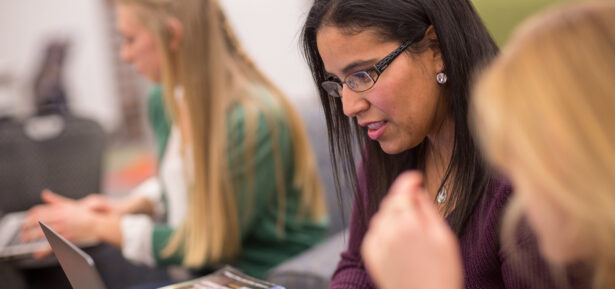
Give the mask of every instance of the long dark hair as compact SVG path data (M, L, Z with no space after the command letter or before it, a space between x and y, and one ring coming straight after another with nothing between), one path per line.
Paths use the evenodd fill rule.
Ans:
M452 229L459 235L489 184L490 175L471 136L467 121L468 105L471 76L478 67L492 59L497 54L498 49L469 0L315 0L305 23L302 36L304 52L319 90L328 128L331 155L337 182L342 176L350 180L355 192L359 193L352 145L357 143L362 150L361 156L366 187L369 193L365 201L360 194L356 194L362 226L377 210L379 204L395 178L404 170L417 168L425 150L425 140L421 145L399 154L389 155L382 151L378 143L368 138L365 129L357 125L356 119L349 120L343 113L341 100L330 97L320 85L327 77L323 62L318 51L316 37L319 29L326 24L353 32L372 30L379 32L384 40L401 41L422 39L427 27L434 26L448 78L447 84L449 109L455 123L454 140L452 157L441 186L450 178L453 182L452 193L445 209ZM340 199L342 199L339 182L336 187Z

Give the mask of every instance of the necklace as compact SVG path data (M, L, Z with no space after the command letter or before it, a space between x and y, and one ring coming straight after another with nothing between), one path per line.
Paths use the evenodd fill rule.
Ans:
M436 196L436 200L438 204L440 204L444 203L447 199L448 194L447 190L443 184L441 188L438 192ZM440 175L439 170L436 159L435 160L435 155L433 151L433 148L430 149L430 150L432 158L434 162L436 169L436 173L438 178L440 179Z

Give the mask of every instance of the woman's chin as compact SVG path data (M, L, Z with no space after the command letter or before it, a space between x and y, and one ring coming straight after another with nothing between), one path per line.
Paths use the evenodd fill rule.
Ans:
M422 143L419 141L402 141L398 138L392 137L394 138L381 138L376 141L379 143L381 149L387 154L392 155L399 154L414 148Z
M390 142L378 140L378 142L381 148L386 154L393 155L398 154L407 150L407 149L402 148L397 144L392 143Z

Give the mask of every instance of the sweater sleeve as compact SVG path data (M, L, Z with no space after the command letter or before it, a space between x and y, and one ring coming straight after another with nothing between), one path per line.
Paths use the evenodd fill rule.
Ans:
M277 210L270 206L275 203L277 189L276 185L277 181L275 172L276 164L275 154L277 149L281 161L283 176L290 175L285 170L291 170L292 159L291 144L286 125L274 118L272 123L269 123L261 111L257 112L257 125L252 129L256 129L256 139L251 152L245 153L249 149L245 141L247 129L250 129L245 121L246 114L240 106L233 111L230 122L231 127L228 138L229 142L229 161L231 176L231 180L237 203L238 217L242 239L249 235L252 230L261 228L255 228L255 224L270 210ZM273 138L271 125L275 125L277 133L275 141ZM285 178L285 182L292 181ZM274 149L274 140L277 144Z
M150 266L155 266L155 261L152 253L152 232L155 226L154 223L150 217L145 215L126 215L121 217L120 228L122 232L122 245L121 249L123 255L126 259L138 264L144 264Z
M553 275L549 266L540 254L536 237L529 227L528 223L522 219L517 226L515 234L516 240L503 240L500 250L501 265L501 269L503 281L506 289L545 289L566 288L566 284L560 284L552 277Z
M147 109L150 125L153 131L155 140L157 155L158 159L161 160L164 154L169 137L171 128L170 120L166 112L163 95L163 88L159 85L155 85L150 90L148 94L147 105Z
M369 276L363 263L360 251L363 239L366 233L365 229L361 224L359 209L360 204L359 198L367 199L367 193L363 171L363 167L361 165L358 172L359 192L364 192L357 195L354 202L350 223L348 249L341 254L341 258L333 275L329 288L332 289L366 289L375 287Z
M170 240L175 230L176 229L166 224L156 224L153 228L151 235L152 241L151 251L149 252L153 255L156 264L160 266L173 265L181 265L183 261L184 256L179 251L171 256L163 256L162 252Z
M153 208L153 214L152 216L154 220L159 221L164 218L165 211L165 207L162 198L162 187L158 178L159 177L151 177L143 182L129 193L131 196L135 196L142 197L149 201Z
M492 180L489 193L491 197L488 205L482 208L482 220L478 223L483 225L475 226L476 231L472 234L476 237L474 245L466 242L466 246L471 245L474 249L466 252L466 258L471 258L485 262L490 259L490 254L494 254L498 261L499 268L494 265L499 271L503 288L512 289L546 289L565 288L565 286L558 286L550 271L550 267L540 255L536 238L526 221L522 218L516 225L513 240L503 239L504 224L502 222L513 193L513 189L508 180L501 176L495 176ZM467 266L466 275L473 275L473 281L468 281L470 286L476 286L489 284L490 288L496 286L488 282L485 277L477 273L476 266ZM491 238L479 238L482 236L494 236ZM484 240L493 240L488 242Z

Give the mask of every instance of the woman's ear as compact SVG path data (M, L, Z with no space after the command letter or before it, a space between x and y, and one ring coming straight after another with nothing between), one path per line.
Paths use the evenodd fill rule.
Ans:
M427 41L429 46L428 47L432 57L433 63L437 72L441 72L445 69L441 51L438 38L434 27L431 25L426 29L425 34L423 39Z
M170 35L169 40L169 45L172 51L174 52L178 52L180 45L181 42L183 38L183 26L181 22L177 19L175 18L171 18L167 20L167 26L169 30Z

